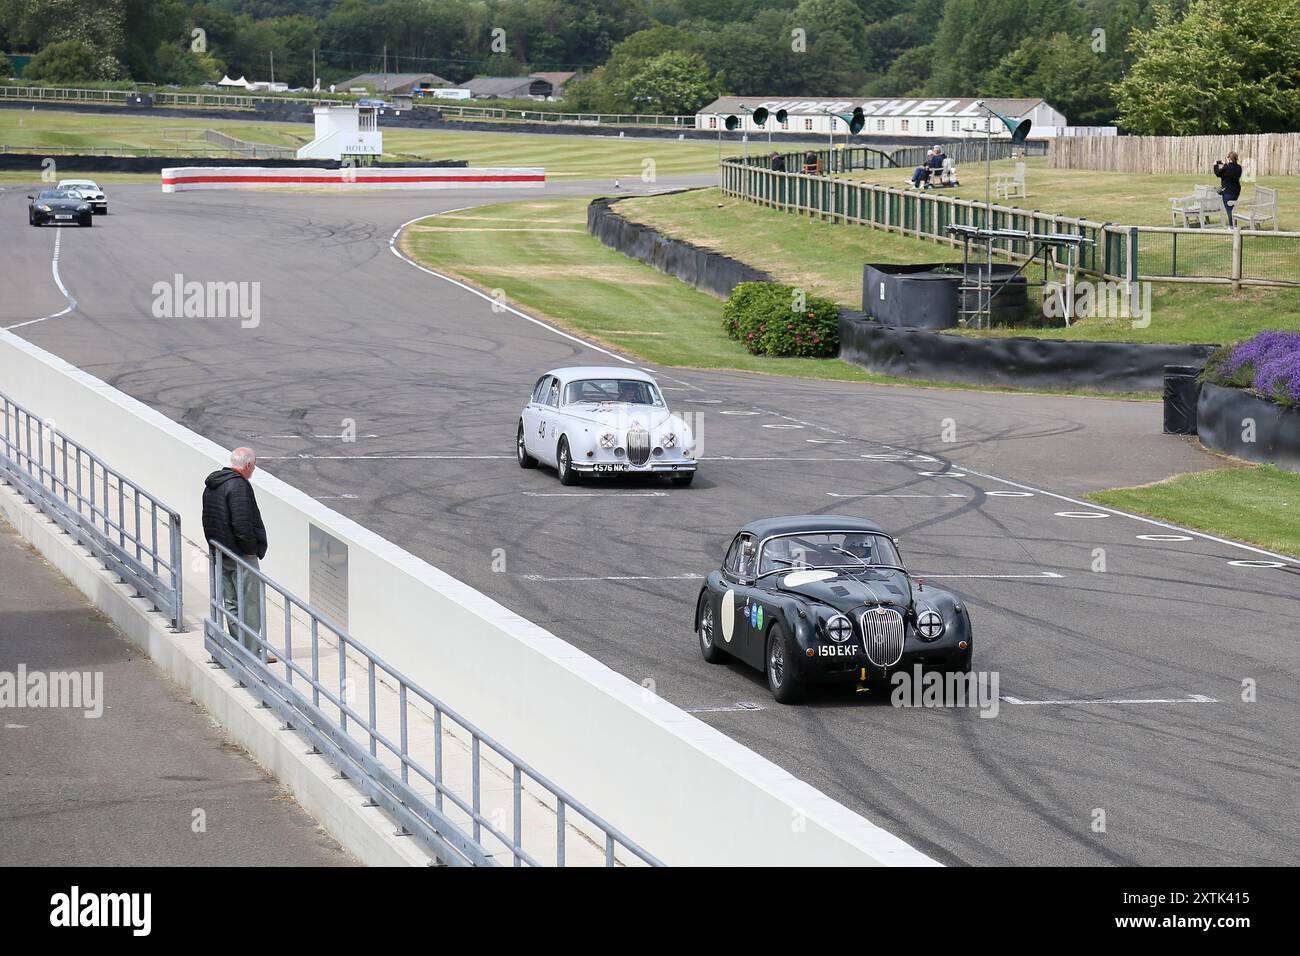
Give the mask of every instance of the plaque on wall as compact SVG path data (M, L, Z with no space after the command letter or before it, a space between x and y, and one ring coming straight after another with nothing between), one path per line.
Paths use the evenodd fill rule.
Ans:
M312 524L310 528L309 555L309 601L316 610L344 630L348 629L348 549L345 543Z

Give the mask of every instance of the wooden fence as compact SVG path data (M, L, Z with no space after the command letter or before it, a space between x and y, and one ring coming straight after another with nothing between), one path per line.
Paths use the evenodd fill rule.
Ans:
M1152 174L1209 174L1215 161L1223 158L1228 151L1236 150L1248 174L1253 169L1255 176L1300 175L1300 133L1271 133L1233 136L1219 135L1178 137L1169 136L1075 137L1057 138L1051 141L1048 153L1049 167Z

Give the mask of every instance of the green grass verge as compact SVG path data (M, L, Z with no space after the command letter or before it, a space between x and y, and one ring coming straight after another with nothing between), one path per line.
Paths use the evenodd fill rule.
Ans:
M1278 553L1300 557L1300 475L1269 465L1259 465L1185 474L1155 484L1096 492L1086 497L1100 504L1156 518L1187 527L1259 546Z
M542 166L550 178L605 178L638 179L646 172L658 177L705 172L716 169L717 145L705 141L646 138L600 137L501 132L435 131L383 127L386 158L395 160L462 159L479 166ZM224 156L198 134L209 128L246 141L296 148L310 141L314 132L311 124L258 122L199 118L81 113L45 110L0 110L0 145L17 148L108 149L139 154ZM33 153L33 168L38 169L42 157Z
M724 197L717 188L624 200L616 208L626 217L652 226L666 234L705 246L765 270L781 280L854 309L861 308L862 265L867 262L896 263L935 261L960 262L960 250L944 244L900 236L868 227L836 224ZM1264 329L1300 329L1300 288L1245 288L1235 293L1225 286L1178 284L1155 284L1152 294L1152 317L1148 328L1134 328L1128 319L1087 318L1065 327L993 330L960 334L1023 335L1046 338L1183 343L1222 343L1244 338ZM1031 279L1041 278L1041 269Z
M427 218L406 229L401 240L404 252L433 269L461 278L485 290L501 289L508 300L577 334L659 365L727 369L812 378L994 391L1006 389L914 380L873 374L837 359L776 358L752 355L739 344L727 338L721 327L722 302L683 283L607 248L586 233L586 199L541 199L476 208ZM1148 399L1153 395L1139 393L1104 397ZM1062 390L1054 394L1089 394Z

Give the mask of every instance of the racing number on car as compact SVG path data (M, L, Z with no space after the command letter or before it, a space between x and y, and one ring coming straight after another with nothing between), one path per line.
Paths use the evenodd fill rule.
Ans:
M546 423L543 419L539 424L538 432L541 437L545 439Z

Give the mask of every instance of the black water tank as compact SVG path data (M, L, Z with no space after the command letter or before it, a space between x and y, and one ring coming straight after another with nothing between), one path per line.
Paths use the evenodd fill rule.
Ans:
M1165 434L1197 435L1197 409L1200 387L1196 380L1201 370L1198 366L1165 365L1164 370L1163 411L1163 430Z
M1027 278L1013 265L994 263L992 274L992 298L990 304L990 318L992 326L1011 326L1024 324L1029 316L1028 285ZM973 313L980 307L982 295L988 295L988 290L971 289L960 294L959 307L964 314ZM968 276L972 285L983 281L987 268L986 263L969 263Z

